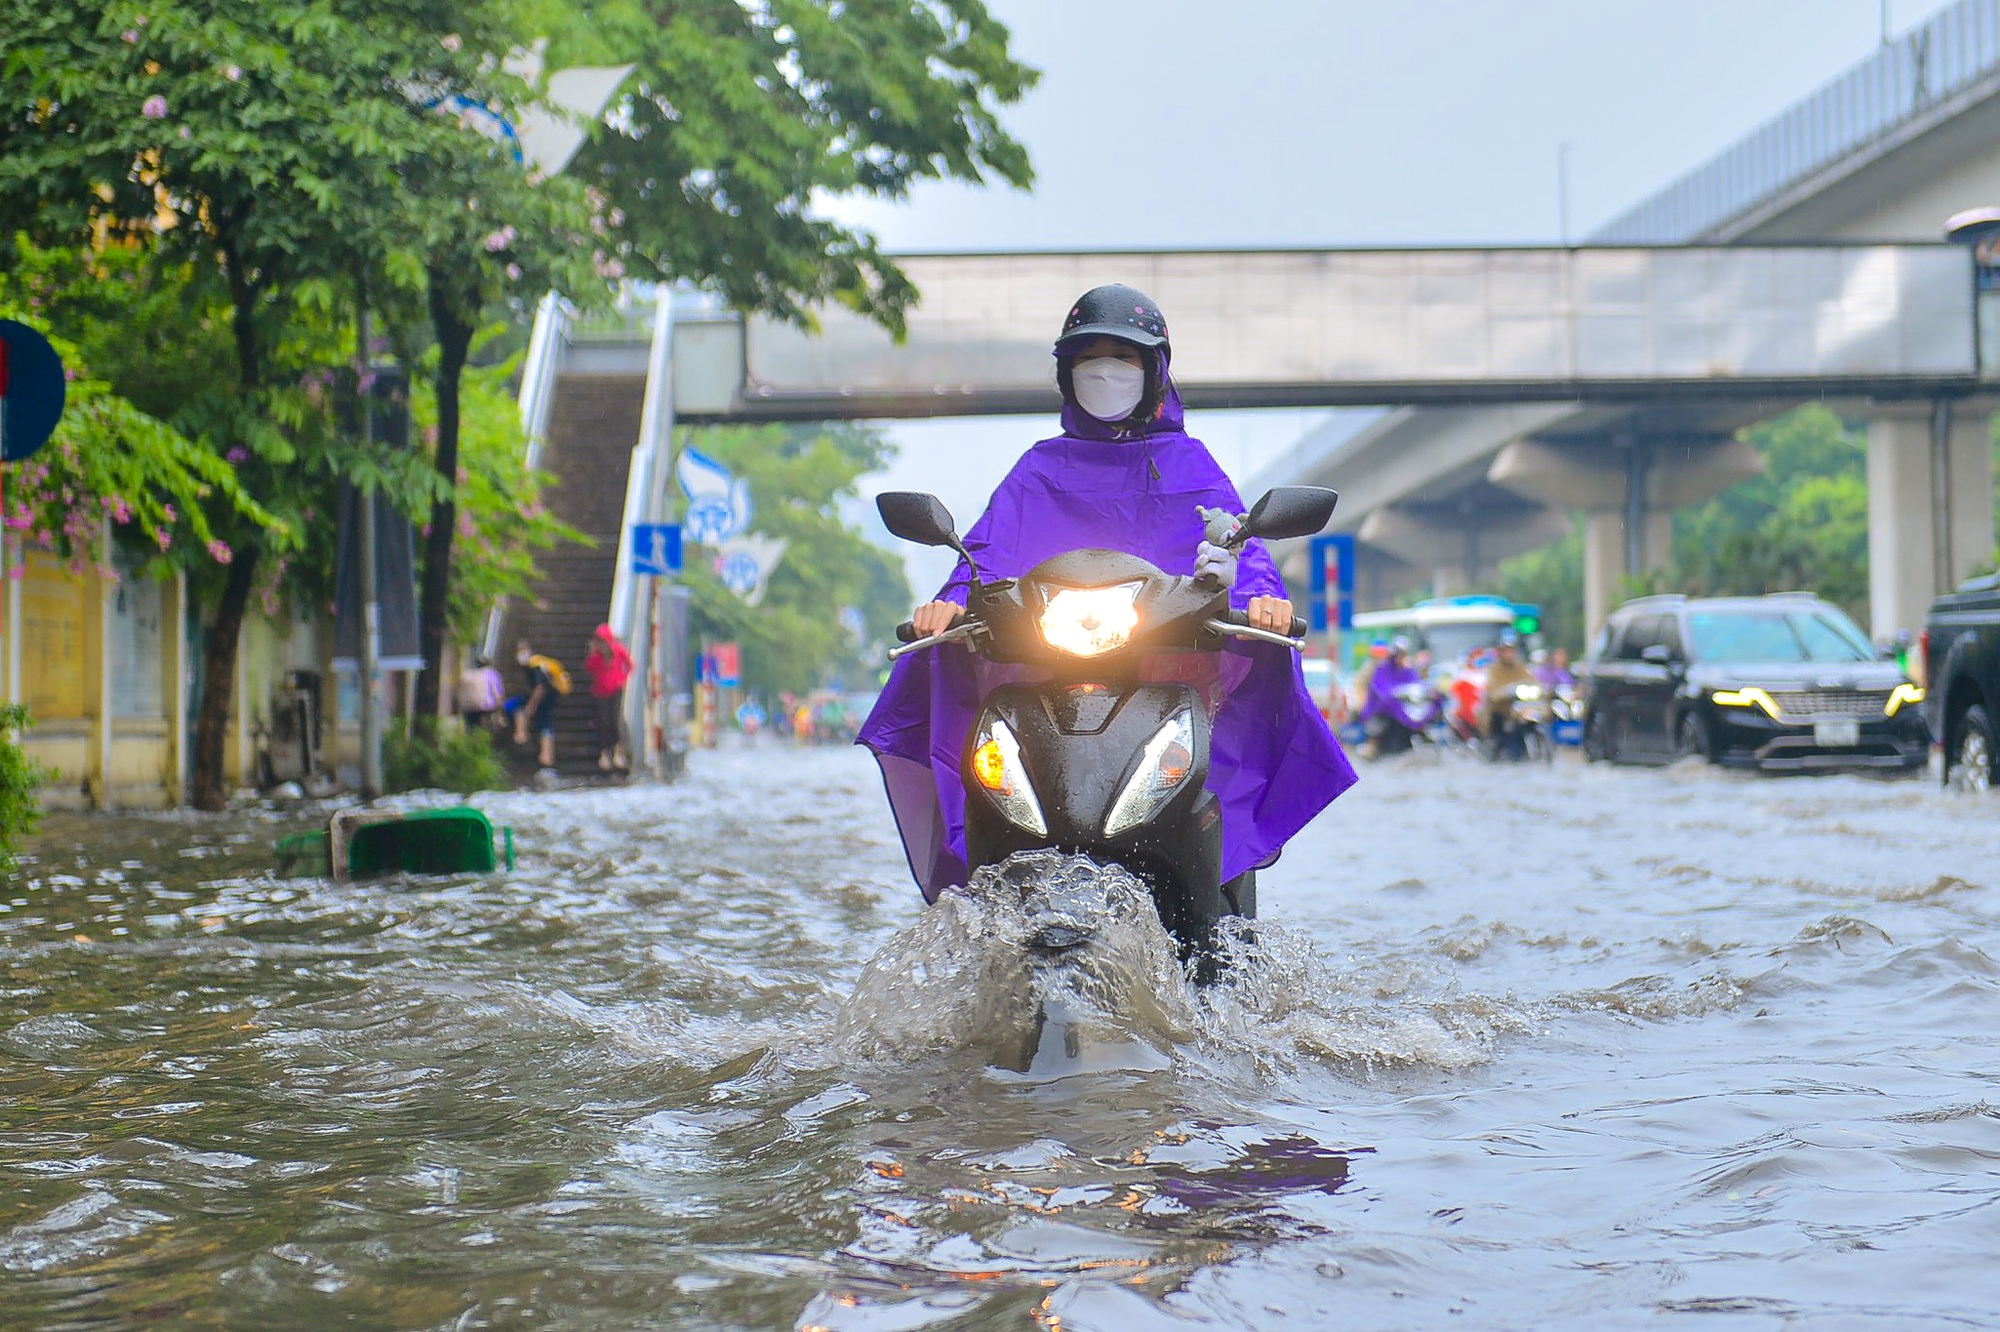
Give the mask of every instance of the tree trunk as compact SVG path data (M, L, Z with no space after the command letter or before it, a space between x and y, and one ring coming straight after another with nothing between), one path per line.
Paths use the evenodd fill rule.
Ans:
M224 758L240 633L248 607L260 551L247 541L234 553L221 602L210 624L204 656L203 686L196 723L192 778L194 807L209 812L221 811L227 804ZM261 388L262 361L255 319L264 284L250 277L232 241L226 237L220 243L231 294L233 334L238 357L239 391L247 397Z
M434 384L437 403L437 435L433 465L445 488L432 504L425 542L420 598L420 651L425 664L418 680L414 723L432 728L439 711L444 642L448 628L452 554L457 514L455 501L461 416L460 388L474 328L473 318L457 298L461 295L434 269L430 276L429 305L440 354Z
M203 690L196 721L193 768L194 804L197 809L216 813L226 808L228 792L224 776L224 759L240 633L249 605L259 553L255 547L237 550L230 566L224 593L211 625L204 652Z

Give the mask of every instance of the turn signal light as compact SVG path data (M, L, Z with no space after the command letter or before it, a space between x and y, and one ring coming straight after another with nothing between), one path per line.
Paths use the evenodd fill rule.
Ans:
M1155 789L1165 790L1177 787L1186 779L1192 767L1192 755L1186 746L1176 741L1167 745L1161 756L1155 778Z
M1001 794L1007 794L1009 790L1006 759L998 743L992 739L988 739L975 748L972 758L972 766L975 777L986 790Z
M1911 682L1904 682L1895 687L1885 705L1885 715L1892 717L1905 705L1921 705L1925 700L1925 690Z

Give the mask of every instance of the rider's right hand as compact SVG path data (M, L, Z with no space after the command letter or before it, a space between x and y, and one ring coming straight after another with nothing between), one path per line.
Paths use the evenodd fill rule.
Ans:
M940 600L924 604L915 609L911 618L918 638L928 637L942 632L953 624L965 611L964 607L954 602Z

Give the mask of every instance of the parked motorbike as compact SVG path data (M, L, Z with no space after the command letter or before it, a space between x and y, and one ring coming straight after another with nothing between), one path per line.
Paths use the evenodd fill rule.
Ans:
M877 498L888 531L911 542L954 549L973 572L966 613L948 629L920 640L905 622L891 658L947 643L960 643L988 664L1029 669L987 693L962 755L968 865L973 871L1054 849L1125 868L1149 886L1160 921L1198 971L1211 966L1215 926L1226 916L1255 917L1254 878L1248 874L1226 886L1221 879L1221 809L1206 787L1212 714L1221 701L1216 664L1228 639L1264 642L1298 653L1309 625L1296 617L1285 634L1254 628L1229 604L1228 589L1212 575L1172 576L1134 555L1103 549L1076 550L1049 558L1018 579L983 580L943 503L928 494L891 492ZM1250 539L1300 538L1318 533L1329 520L1338 496L1322 487L1280 487L1224 525L1210 524L1208 540L1237 549ZM1044 957L1088 944L1088 933L1067 924L1030 943Z

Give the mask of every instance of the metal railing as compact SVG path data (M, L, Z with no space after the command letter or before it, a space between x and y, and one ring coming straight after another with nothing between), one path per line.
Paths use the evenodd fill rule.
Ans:
M524 455L525 466L531 470L538 465L541 447L545 437L573 311L568 302L556 292L548 292L539 304L523 364L518 401L523 429L527 439ZM505 604L496 603L488 612L482 643L483 654L490 658L497 656Z
M1616 218L1588 237L1591 244L1672 244L1712 238L1716 229L1924 116L1946 100L2000 70L2000 0L1959 0L1672 184Z

